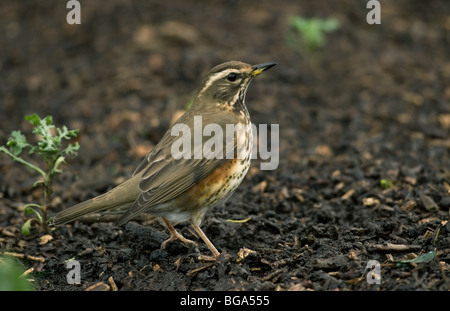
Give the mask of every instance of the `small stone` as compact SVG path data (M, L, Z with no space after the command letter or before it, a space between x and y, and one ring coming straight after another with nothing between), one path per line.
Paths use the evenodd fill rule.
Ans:
M424 208L428 211L437 211L438 209L438 208L435 202L430 196L424 195L420 195L420 198L423 204Z
M440 207L444 209L450 208L450 197L444 197L440 200L439 205Z
M159 260L164 259L166 258L168 254L167 253L164 249L155 249L157 250L152 251L150 255L150 259L153 260Z

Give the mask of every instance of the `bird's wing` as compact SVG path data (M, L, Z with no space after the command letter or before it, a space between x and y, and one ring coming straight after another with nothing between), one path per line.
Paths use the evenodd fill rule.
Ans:
M173 143L181 137L171 135L171 128L152 151L141 163L135 171L134 176L141 175L141 179L139 186L141 192L133 204L122 216L118 221L118 224L122 224L147 210L153 206L170 201L178 196L202 180L225 162L236 150L236 139L235 135L225 135L225 126L220 139L222 139L220 145L224 148L202 148L205 142L211 138L202 136L202 144L192 145L192 148L184 150L181 154L177 155L182 157L177 159L173 156L171 148ZM225 116L225 120L221 120L221 124L232 124L236 122L236 118L232 116ZM212 119L217 119L212 116L203 114L202 119L203 124L210 124ZM188 126L193 130L193 125L190 119L183 119L183 116L177 123L185 121ZM195 159L194 155L198 152L200 147L204 155L199 159ZM192 133L191 137L191 143L194 138ZM229 144L227 148L222 146Z

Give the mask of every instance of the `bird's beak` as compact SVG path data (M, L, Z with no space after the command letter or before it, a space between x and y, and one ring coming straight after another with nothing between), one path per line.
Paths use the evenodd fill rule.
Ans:
M266 62L268 63L256 64L258 65L253 65L252 68L253 69L251 73L252 76L256 76L263 72L264 71L276 65L276 63L272 62Z

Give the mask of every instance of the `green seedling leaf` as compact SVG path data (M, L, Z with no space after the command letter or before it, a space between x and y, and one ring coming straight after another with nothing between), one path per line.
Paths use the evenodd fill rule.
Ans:
M39 223L42 223L42 217L39 211L34 208L41 210L44 208L40 205L31 203L32 204L29 204L25 205L24 210L25 213L28 214L35 214L37 217L39 221Z
M433 261L436 256L436 249L425 254L423 254L415 258L410 260L398 261L397 260L397 265L399 266L403 266L414 263L427 263Z
M75 157L76 156L80 146L79 145L77 141L75 144L70 144L64 149L62 153L67 155Z
M66 126L65 127L64 125L62 129L58 128L57 129L58 135L60 138L69 139L77 136L78 130L71 130L69 131Z
M392 187L394 183L393 182L392 180L388 179L381 179L380 181L380 185L382 189L387 189Z
M53 167L51 171L51 174L57 173L61 173L62 171L63 170L59 169L59 165L62 163L65 163L65 157L61 156L55 161L55 162Z
M39 126L41 122L40 118L39 117L35 112L33 115L29 115L24 118L30 123L35 126Z
M24 234L25 236L30 234L31 225L32 219L28 219L22 226L21 231L23 236Z
M36 210L33 208L35 207L39 209L42 209L42 206L41 205L30 203L32 204L28 204L24 206L24 211L27 215L28 214L36 213Z
M79 130L77 129L73 130L69 130L68 132L68 136L71 138L76 137L78 136Z
M34 289L29 280L27 279L31 276L24 277L24 270L17 260L10 256L4 255L0 255L0 292L9 291L29 291Z
M296 31L300 36L301 40L306 47L311 51L313 51L325 45L325 32L331 32L336 30L340 27L339 20L332 18L325 19L315 18L306 18L298 16L289 18L289 23L292 29Z
M52 129L56 127L52 124L53 120L52 116L48 116L41 120L37 114L33 114L25 117L25 119L35 126L32 133L37 134L42 136L38 143L38 147L41 155L46 153L53 154L58 152L60 144L60 137L52 135Z
M25 136L19 131L11 131L11 136L8 140L6 145L14 155L18 156L22 151L23 149L27 147L31 147L27 141ZM30 149L33 150L33 149L34 148Z
M43 185L45 183L41 180L38 180L33 183L33 187L36 188Z
M47 126L55 127L53 125L53 118L52 116L48 116L46 117L45 117L44 121Z
M340 25L338 20L336 19L331 18L324 21L322 25L323 30L327 32L331 32L336 30L339 29Z

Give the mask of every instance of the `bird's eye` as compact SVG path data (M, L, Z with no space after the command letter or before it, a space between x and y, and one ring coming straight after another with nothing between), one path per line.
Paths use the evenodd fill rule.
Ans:
M227 78L228 81L233 82L237 79L237 74L232 72L233 73L229 73L226 78Z

